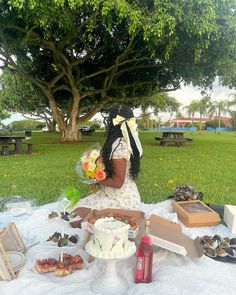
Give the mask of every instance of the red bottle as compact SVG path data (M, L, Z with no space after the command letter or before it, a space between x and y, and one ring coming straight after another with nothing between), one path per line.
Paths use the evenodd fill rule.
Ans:
M137 251L137 262L135 272L135 282L138 283L148 283L152 282L152 274L153 254L152 241L150 237L146 235L141 238L141 241Z

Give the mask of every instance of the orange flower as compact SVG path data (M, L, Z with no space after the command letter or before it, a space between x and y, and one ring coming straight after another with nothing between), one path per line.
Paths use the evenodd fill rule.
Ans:
M95 178L99 181L104 180L106 177L106 173L101 169L97 169L95 173Z

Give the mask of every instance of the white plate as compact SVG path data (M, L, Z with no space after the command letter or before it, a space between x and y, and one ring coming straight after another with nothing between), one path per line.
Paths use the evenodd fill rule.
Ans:
M30 269L30 271L34 274L43 276L41 277L46 279L44 280L54 281L62 280L65 277L60 276L57 276L53 273L55 272L50 272L46 273L38 272L35 268L35 266L32 266Z
M25 261L25 257L22 253L13 251L8 251L10 252L6 252L7 255L11 265L14 270L18 267L24 265ZM2 255L1 253L0 255Z
M58 243L51 242L47 242L43 245L46 247L53 248L64 249L64 250L68 249L72 249L79 245L80 243L80 241L79 241L75 244L69 244L66 246L60 247L56 244Z

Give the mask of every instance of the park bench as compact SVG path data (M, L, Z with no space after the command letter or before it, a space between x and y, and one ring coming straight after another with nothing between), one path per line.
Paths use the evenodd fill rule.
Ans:
M164 146L167 145L168 145L168 143L172 142L177 146L182 146L186 143L184 142L190 142L193 140L190 138L169 138L159 137L155 137L155 141L156 140L160 141L160 145Z
M33 144L31 143L27 143L23 142L22 145L27 145L27 152L28 154L32 154L33 148Z
M4 155L8 155L9 153L9 144L0 144L0 145L2 148L2 154Z
M8 155L13 152L10 152L10 147L11 145L15 145L15 143L13 142L9 142L7 143L0 143L0 145L2 148L2 154L4 155Z
M7 143L0 143L0 147L2 147L2 150L1 154L4 155L14 154L14 150L10 151L10 146L13 145L15 146L16 144L13 142L9 142ZM31 143L22 143L22 145L27 145L27 152L28 154L32 154L33 148L33 144Z

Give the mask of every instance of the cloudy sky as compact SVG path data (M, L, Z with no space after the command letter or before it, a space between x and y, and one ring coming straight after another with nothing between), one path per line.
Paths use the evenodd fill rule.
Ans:
M182 105L180 110L183 115L187 115L185 110L184 107L189 105L190 104L192 100L200 100L202 97L201 92L203 89L196 87L186 86L182 85L181 89L178 90L174 92L169 93L169 95L176 98ZM216 81L213 85L213 89L211 90L205 91L211 96L212 100L220 101L223 100L232 100L232 99L235 93L236 95L236 90L232 90L222 86L220 86ZM166 121L170 119L170 114L164 113L160 113L160 117L162 121ZM173 117L175 117L175 114L173 114Z
M186 87L182 86L181 89L171 93L169 94L174 97L181 103L185 106L190 104L189 103L193 100L198 100L202 98L201 93L202 89L201 89L197 87ZM236 91L231 90L225 87L218 85L216 81L213 85L213 89L210 91L206 91L212 98L212 100L228 100L232 99L232 96Z

